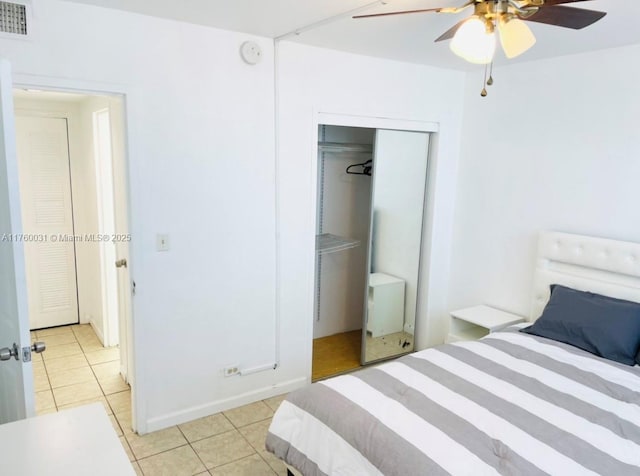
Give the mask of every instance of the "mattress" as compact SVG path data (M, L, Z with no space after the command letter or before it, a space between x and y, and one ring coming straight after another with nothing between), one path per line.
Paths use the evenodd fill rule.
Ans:
M519 332L511 328L477 341L456 343L422 351L382 365L314 384L290 394L275 414L266 441L267 449L305 475L543 475L640 475L640 366L631 367L605 360L568 345Z

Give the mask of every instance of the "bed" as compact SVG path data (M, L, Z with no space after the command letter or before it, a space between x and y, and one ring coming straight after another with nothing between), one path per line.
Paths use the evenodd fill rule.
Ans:
M305 475L543 475L640 475L640 366L604 358L563 342L519 331L531 322L488 335L480 341L455 343L429 349L372 368L320 382L291 393L276 412L266 439L266 448L287 463L291 470ZM640 244L546 231L540 235L530 321L548 322L547 314L561 295L551 285L617 298L632 307L640 302ZM622 339L639 333L636 327Z

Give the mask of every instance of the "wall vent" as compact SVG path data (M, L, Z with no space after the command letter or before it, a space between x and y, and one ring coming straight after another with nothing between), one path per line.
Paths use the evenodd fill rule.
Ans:
M0 33L4 33L14 35L27 36L29 32L28 29L28 16L27 5L2 1L0 1Z

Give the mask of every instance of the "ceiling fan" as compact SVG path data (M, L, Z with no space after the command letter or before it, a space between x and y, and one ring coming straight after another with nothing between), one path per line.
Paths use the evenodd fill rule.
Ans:
M438 13L458 13L473 6L474 12L470 17L459 22L435 40L436 42L452 39L450 47L454 53L472 63L487 64L493 61L496 45L496 29L499 33L502 48L508 58L515 58L531 48L536 42L535 37L524 21L541 23L575 29L582 29L596 22L605 16L605 12L562 6L562 4L575 3L590 0L471 0L459 7L433 8L353 16L353 18L366 18L429 12Z

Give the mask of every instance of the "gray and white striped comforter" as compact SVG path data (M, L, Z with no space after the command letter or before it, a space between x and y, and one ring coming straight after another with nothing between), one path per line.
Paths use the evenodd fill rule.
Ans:
M516 475L640 475L640 366L630 367L599 358L568 345L516 332L511 330L490 335L480 341L452 344L426 350L377 367L323 381L290 394L275 414L266 441L267 449L306 475Z

